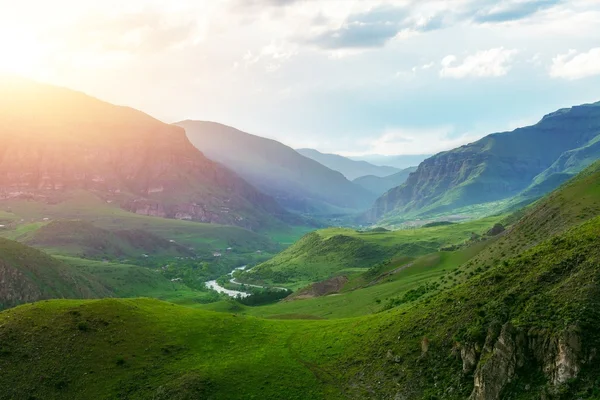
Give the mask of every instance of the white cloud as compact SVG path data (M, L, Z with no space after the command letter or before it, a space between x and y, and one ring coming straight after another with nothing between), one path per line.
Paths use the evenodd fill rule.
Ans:
M550 76L556 78L562 78L570 80L578 79L600 74L600 47L590 49L588 52L578 53L575 49L563 54L560 54L553 58L550 70Z
M451 136L454 130L453 126L442 126L426 129L402 128L395 128L386 130L382 135L373 140L369 140L361 141L361 147L367 149L361 152L346 152L342 155L351 156L360 156L368 154L394 155L407 154L419 154L436 153L442 151L449 150L474 141L480 139L483 135L479 134L465 133L455 136Z
M443 58L441 62L442 69L440 71L440 76L446 78L452 78L459 79L467 77L497 77L506 75L510 69L513 60L518 51L514 49L506 49L499 47L477 52L466 57L461 63L457 63L458 59L455 55L449 55Z

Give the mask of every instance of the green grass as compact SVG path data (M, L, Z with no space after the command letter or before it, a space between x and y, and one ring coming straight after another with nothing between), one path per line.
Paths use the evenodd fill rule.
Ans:
M341 397L338 389L320 381L290 345L299 332L321 329L323 322L269 321L190 309L152 300L135 300L67 301L53 301L24 306L0 314L0 337L3 343L0 362L3 372L7 367L6 361L34 357L35 362L10 364L10 373L0 376L1 398L21 398L22 394L42 399L107 399L118 398L141 399L241 398L280 399L333 399ZM38 327L25 337L16 338L17 333L29 330L31 326ZM52 351L38 353L36 349L51 347Z
M404 258L399 259L387 265L375 274L370 274L363 269L357 269L346 271L347 276L354 277L345 286L340 293L326 296L300 300L284 301L270 305L254 307L236 307L227 301L202 305L199 306L204 309L222 312L230 312L260 317L277 318L288 318L293 315L297 318L321 318L332 319L354 317L375 313L381 311L387 301L425 284L437 282L441 276L445 276L473 257L489 244L489 242L481 242L474 245L458 251L450 252L436 252L416 259ZM407 267L398 272L390 275L385 274L402 266Z
M279 246L266 236L236 227L213 224L209 224L153 217L130 213L104 201L90 193L82 191L75 191L58 204L48 204L34 201L14 200L5 200L0 203L0 207L5 213L9 213L25 220L24 224L20 224L14 229L10 229L0 234L4 237L8 237L20 240L28 234L40 227L44 218L55 220L70 220L74 219L91 222L96 227L109 230L143 230L169 240L174 240L184 245L207 251L219 248L234 247L248 251L263 250L275 250ZM281 235L287 241L302 234L302 229L288 228L271 233L275 235Z
M319 230L308 234L299 241L270 260L242 275L241 279L250 282L264 282L268 284L285 286L295 289L305 286L309 283L325 279L344 269L351 268L368 268L383 261L400 257L416 257L435 252L446 246L460 244L470 239L473 234L483 234L503 217L497 216L474 221L433 227L392 231L373 231L361 232L344 228L331 228Z
M56 256L57 259L73 266L78 270L92 276L116 297L124 298L149 297L184 305L191 305L214 301L219 298L213 292L207 291L192 290L181 282L172 282L164 277L159 271L133 265L95 261L62 256Z
M598 217L538 246L455 287L381 313L355 318L332 320L275 320L197 310L148 299L84 301L50 301L22 306L0 313L0 376L1 398L88 399L146 398L293 399L392 398L400 393L407 399L440 398L466 399L473 388L473 377L463 374L461 358L451 356L453 349L469 343L477 343L482 349L489 328L511 322L517 331L535 338L524 343L551 343L563 331L578 332L584 349L595 348L600 342L595 326L600 317L600 300L598 282L600 278L600 221ZM583 399L594 399L593 388L599 364L596 359L583 367L578 380L569 382L565 392ZM512 398L525 399L547 390L545 379L532 381L519 369L507 391L530 384L528 392L507 392ZM533 356L525 355L526 371L541 370L541 364ZM494 355L481 351L481 364ZM429 345L423 351L424 337Z

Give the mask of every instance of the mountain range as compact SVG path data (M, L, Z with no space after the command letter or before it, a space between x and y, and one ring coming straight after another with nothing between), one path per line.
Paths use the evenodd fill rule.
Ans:
M365 161L371 164L379 166L390 166L399 169L403 169L418 165L423 161L431 156L431 154L409 155L410 154L402 155L392 155L370 154L359 156L353 156L347 157L353 160L360 161Z
M322 153L316 150L307 148L297 149L297 152L322 164L329 168L340 172L348 179L352 181L357 178L370 175L378 177L385 177L401 171L400 169L388 166L380 166L369 163L365 161L359 161L355 160L335 154Z
M0 200L17 198L30 199L51 204L62 201L75 191L82 190L94 193L105 201L137 214L203 222L236 225L255 230L265 229L288 221L295 222L295 218L284 210L273 198L260 192L232 171L207 158L190 143L182 128L163 123L137 110L113 105L71 90L24 80L2 79L0 83L0 178Z
M382 195L389 190L402 184L407 180L410 173L416 171L417 167L409 167L391 175L382 177L372 175L362 176L353 180L354 183L359 185L379 196Z
M321 215L350 213L368 209L376 197L373 193L351 182L341 173L329 168L310 158L303 156L291 148L277 141L246 133L234 128L213 122L195 121L187 120L175 124L185 129L189 140L208 157L234 171L263 192L275 198L279 204L288 210L304 214Z
M495 212L502 208L501 202L512 204L530 201L552 190L600 157L600 102L562 109L545 116L537 124L512 131L491 134L473 143L448 151L437 154L423 161L402 185L391 190L378 199L368 214L369 221L399 221L417 217L454 213L473 207L488 207Z

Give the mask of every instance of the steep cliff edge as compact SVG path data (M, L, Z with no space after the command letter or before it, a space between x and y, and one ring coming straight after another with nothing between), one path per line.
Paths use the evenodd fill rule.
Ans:
M261 193L234 173L208 159L189 142L183 129L163 123L137 110L112 105L71 90L14 79L0 79L0 126L0 199L23 197L51 202L59 200L62 193L77 189L89 190L129 211L146 215L236 225L258 230L290 217L272 198Z

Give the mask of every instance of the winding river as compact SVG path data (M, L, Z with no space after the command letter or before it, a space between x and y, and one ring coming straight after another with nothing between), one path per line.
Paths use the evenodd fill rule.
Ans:
M231 297L237 297L239 296L243 298L247 297L251 295L251 293L227 289L219 285L216 280L213 280L205 282L205 286L220 293L226 294ZM228 274L231 277L230 282L234 284L241 285L245 285L249 287L263 288L263 289L268 287L258 285L246 284L239 282L233 277L233 273L238 270L246 270L247 266L245 265L236 268ZM288 290L280 287L271 287L271 289L284 290Z

